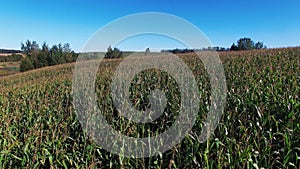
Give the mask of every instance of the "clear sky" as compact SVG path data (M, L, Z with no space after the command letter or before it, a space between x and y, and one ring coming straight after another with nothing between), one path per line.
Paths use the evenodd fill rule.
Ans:
M87 40L100 28L112 21L126 15L142 12L159 12L172 14L185 19L197 26L211 41L214 46L221 46L228 47L242 37L249 37L256 41L262 41L269 47L277 47L300 46L300 0L253 0L249 1L239 0L235 1L231 0L226 1L220 0L142 0L74 0L70 1L58 0L1 0L0 11L0 48L19 49L21 42L28 40L35 40L40 44L45 41L50 45L60 43L70 43L73 50L80 52ZM146 44L138 43L127 43L126 50L137 50L144 47ZM138 42L137 38L131 42ZM156 43L160 43L159 39Z

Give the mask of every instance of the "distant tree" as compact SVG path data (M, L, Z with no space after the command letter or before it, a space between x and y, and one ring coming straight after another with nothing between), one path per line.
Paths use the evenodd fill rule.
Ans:
M72 61L70 62L72 62L76 61L79 55L79 53L75 53L73 50L71 53L72 57Z
M35 56L39 51L39 46L37 42L35 41L34 40L31 44L31 54L32 52Z
M109 46L105 55L104 58L112 59L115 58L120 58L122 55L122 51L117 48L112 49L111 46Z
M49 48L45 41L42 46L42 49L38 49L37 52L38 50L37 54L33 55L32 56L33 64L35 68L39 68L44 67L49 65L48 62L47 58L49 54L50 49ZM36 46L38 46L37 44Z
M150 51L150 48L148 48L145 50L145 54L146 56L149 55Z
M42 46L42 52L44 53L48 53L50 51L49 47L45 41Z
M60 42L58 45L58 50L59 54L58 52L57 62L58 64L62 64L66 63L65 58L65 51L64 53L63 49L64 51L63 46Z
M252 38L240 38L237 42L238 49L241 50L249 50L254 49L254 42L250 39Z
M47 58L46 54L45 54L41 52L39 52L34 58L33 62L34 68L39 68L43 67L48 66Z
M27 40L25 43L21 43L21 49L24 53L28 55L31 51L31 41Z
M67 62L72 62L76 60L78 56L75 52L71 50L70 45L67 43L63 45L61 43L57 45L53 45L50 49L46 42L44 42L41 49L39 47L38 43L35 41L30 42L32 41L27 40L26 42L21 44L21 48L22 50L26 55L26 59L23 59L22 64L21 70L24 71L42 67L49 66L66 63Z
M70 44L69 43L65 43L63 46L63 52L66 53L70 53L72 51L70 47Z
M176 48L177 49L162 49L161 52L164 53L169 53L169 52L174 54L183 53L189 53L201 50L199 49L200 50L196 49L186 49L188 48L184 49L180 49ZM203 50L205 49L200 49Z
M263 49L264 47L264 46L263 42L258 42L256 43L255 44L255 49Z
M241 38L237 41L237 45L236 46L234 42L230 49L231 51L238 50L245 50L258 49L262 49L267 47L265 46L264 46L263 42L259 42L255 43L251 38Z
M32 42L29 40L27 40L24 45L24 43L21 43L21 49L24 53L28 55L28 54L35 55L39 52L39 46L37 42L36 41L32 41Z
M114 48L113 53L113 58L121 58L122 54L122 51L117 48Z
M235 43L233 43L230 48L230 51L234 51L239 50L238 46L235 45Z
M220 51L228 51L230 49L228 48L222 47L221 46Z
M73 52L68 52L70 53L64 53L65 62L68 63L75 61L73 58Z
M105 58L112 58L112 56L113 50L111 46L110 45L107 49L107 51L104 57Z
M34 69L34 66L30 58L28 57L24 58L21 62L20 67L20 71L22 72Z
M227 49L224 47L217 46L212 48L214 51L225 51L229 50L227 47Z
M59 44L57 45L53 45L51 49L50 50L50 58L48 58L48 60L49 62L50 60L49 65L54 65L66 63L64 56L62 45L63 44Z

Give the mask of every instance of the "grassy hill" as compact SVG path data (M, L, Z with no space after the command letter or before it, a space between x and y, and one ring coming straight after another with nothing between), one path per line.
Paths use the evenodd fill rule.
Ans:
M180 56L192 70L200 87L202 96L197 121L189 135L179 144L170 150L158 156L142 159L125 158L109 153L97 145L84 133L72 104L72 73L74 69L74 63L48 67L14 75L0 78L0 168L105 168L151 168L206 168L229 168L255 168L259 167L270 168L300 168L300 102L299 98L300 90L300 48L289 48L287 49L278 49L253 51L221 52L220 56L224 66L228 90L227 95L227 103L221 120L213 136L207 141L201 144L195 138L202 128L208 109L209 104L210 87L207 75L199 59L193 54L181 54ZM131 136L154 134L162 129L153 124L149 125L152 131L147 130L121 117L112 105L109 85L114 71L122 59L103 61L99 68L97 82L99 84L97 90L98 102L107 120L124 134ZM136 86L133 90L134 95L145 94L149 93L149 82L136 83L137 79L145 80L157 76L166 78L166 85L174 85L171 78L159 72L143 72L133 81ZM156 124L169 124L175 116L159 118ZM164 113L177 112L180 102L174 101L171 109L166 109ZM169 94L171 98L180 95L175 87L170 86ZM144 98L133 96L136 104L146 102ZM150 81L155 84L155 80Z

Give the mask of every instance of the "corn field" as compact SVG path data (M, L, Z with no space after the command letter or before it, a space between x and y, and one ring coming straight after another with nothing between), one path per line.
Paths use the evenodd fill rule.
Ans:
M113 154L98 146L86 133L79 121L73 106L72 77L75 63L43 68L10 76L0 78L0 168L158 168L291 168L300 168L300 102L299 98L300 90L300 48L286 48L284 49L275 49L228 52L219 52L220 57L223 63L227 86L227 102L220 122L210 139L203 143L197 142L197 137L203 127L203 122L210 107L210 86L208 76L199 58L193 54L180 54L181 59L189 66L195 76L201 96L198 115L196 122L189 134L178 144L170 150L153 157L145 158L129 158ZM100 65L96 83L97 102L106 119L111 126L125 135L133 137L144 137L162 132L172 124L179 112L180 106L180 92L174 79L165 72L157 70L150 70L141 72L133 79L130 90L132 104L139 110L144 110L150 105L147 97L153 89L160 89L166 91L167 105L162 116L153 122L142 125L132 122L121 116L113 105L110 90L111 77L122 59L114 60L103 60Z

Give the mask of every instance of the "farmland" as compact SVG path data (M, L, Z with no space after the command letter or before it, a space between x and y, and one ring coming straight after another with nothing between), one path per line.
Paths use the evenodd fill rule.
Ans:
M20 53L13 53L15 54L7 53L0 53L0 76L5 76L17 73L19 72L19 68L20 64L22 58L25 57L24 54Z
M277 49L225 52L220 52L220 57L223 63L227 86L227 103L221 120L212 137L204 143L199 143L196 138L203 126L203 122L209 109L209 103L210 87L208 78L200 59L193 53L179 55L192 71L196 78L201 94L197 121L190 133L178 144L170 150L157 156L146 158L128 158L112 154L99 146L85 133L81 126L73 106L72 89L72 79L74 67L74 63L48 67L0 78L0 168L142 168L273 168L300 168L300 162L300 53L300 48ZM122 59L102 60L98 72L96 90L98 98L98 103L107 121L123 134L134 137L141 136L153 135L164 130L163 126L169 126L175 118L180 106L180 100L176 99L180 94L173 79L163 72L157 71L143 71L133 80L132 93L132 100L138 109L144 109L148 101L140 95L146 95L158 85L155 76L165 80L159 84L167 86L167 97L170 101L164 113L174 115L161 117L154 123L143 126L133 123L120 116L111 101L110 89L111 77Z
M19 68L20 62L0 62L0 76L5 76L14 74L19 72Z

